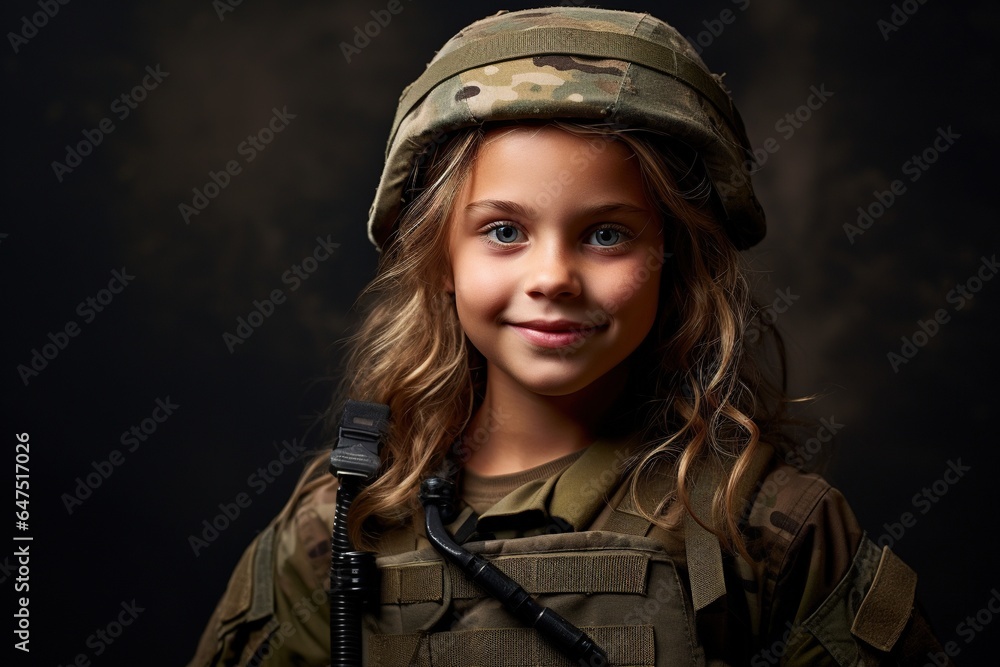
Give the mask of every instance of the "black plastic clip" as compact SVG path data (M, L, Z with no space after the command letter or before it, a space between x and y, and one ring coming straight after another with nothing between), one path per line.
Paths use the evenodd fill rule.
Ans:
M345 405L339 428L337 447L332 450L330 460L330 472L338 477L345 475L352 475L367 479L374 475L380 464L379 452L383 438L389 428L389 409L387 405L348 400Z

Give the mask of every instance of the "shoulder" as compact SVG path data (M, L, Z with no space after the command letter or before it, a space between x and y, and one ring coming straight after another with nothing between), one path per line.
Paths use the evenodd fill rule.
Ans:
M745 522L750 552L761 561L755 565L762 646L783 664L828 664L832 665L883 664L907 645L936 646L936 642L915 606L916 574L889 549L876 546L866 535L844 496L820 475L802 472L784 463L776 463L760 478Z
M770 468L757 483L746 521L747 534L754 553L764 557L777 584L785 584L801 568L804 555L829 574L828 584L833 584L846 572L864 536L864 532L844 496L820 475L802 472L787 464L779 463Z
M300 484L280 514L248 546L230 577L226 590L209 620L189 667L202 667L212 665L285 664L289 663L326 665L329 661L329 608L327 604L330 538L334 518L337 484L332 476L326 475Z

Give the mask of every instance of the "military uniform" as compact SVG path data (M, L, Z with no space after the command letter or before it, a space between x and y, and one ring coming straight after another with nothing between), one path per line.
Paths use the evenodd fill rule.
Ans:
M822 665L923 664L928 651L941 649L914 606L915 574L887 549L878 549L864 534L841 495L818 476L799 473L764 448L740 497L746 500L741 525L752 561L722 550L714 534L683 513L677 529L666 530L645 520L626 491L628 443L595 442L577 457L550 463L513 480L503 494L488 493L491 483L465 475L461 511L449 529L468 550L481 553L541 601L583 629L607 651L610 665ZM716 198L718 221L737 249L751 247L765 235L765 220L745 165L754 153L730 94L678 31L650 15L582 7L549 7L498 14L467 26L437 52L422 75L402 92L387 147L385 165L368 220L369 237L379 248L414 231L396 227L423 164L452 132L496 122L574 118L621 130L650 130L694 151ZM330 535L334 517L335 480L326 474L301 485L286 508L246 551L205 631L191 665L325 665L330 662L329 605ZM380 536L378 565L381 573L379 610L364 619L365 656L371 665L494 666L570 664L441 558L428 544L420 515ZM697 516L708 518L711 498L723 476L707 468L699 471L690 494ZM649 509L673 490L670 473L644 478L636 500Z
M627 445L599 441L581 453L514 477L517 487L478 516L467 502L449 528L470 550L483 553L544 603L581 627L608 651L610 665L833 665L922 664L928 651L941 650L914 603L915 574L887 549L879 549L865 536L841 494L816 475L802 473L770 456L760 456L758 483L751 486L742 525L754 563L722 551L713 535L689 519L680 530L666 531L640 517L627 493L623 467ZM286 509L247 549L204 633L191 665L329 665L329 545L334 515L335 479L326 475L302 485ZM571 665L513 619L454 568L445 566L424 537L421 516L385 534L380 542L381 610L365 618L367 665ZM670 489L669 475L643 486L646 498ZM692 500L704 507L711 485L696 482ZM481 484L469 491L474 506L488 494Z

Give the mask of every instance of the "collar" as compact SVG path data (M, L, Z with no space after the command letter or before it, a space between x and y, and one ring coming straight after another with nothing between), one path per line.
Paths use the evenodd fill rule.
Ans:
M637 444L637 439L609 441L600 440L590 445L578 459L562 471L548 478L527 483L512 492L478 518L477 533L521 532L554 524L578 532L587 529L607 503L612 491L617 487L625 471L626 464Z

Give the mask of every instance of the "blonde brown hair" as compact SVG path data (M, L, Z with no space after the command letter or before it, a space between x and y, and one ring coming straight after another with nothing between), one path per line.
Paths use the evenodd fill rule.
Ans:
M669 260L662 265L659 312L652 331L634 355L646 358L632 367L652 370L631 376L628 392L646 447L629 465L633 497L641 475L667 462L677 475L676 498L690 511L690 480L703 463L714 460L727 474L714 495L713 516L695 518L718 536L723 544L746 555L738 524L743 501L737 491L763 441L780 441L786 398L757 364L745 336L750 327L769 329L758 319L742 258L719 222L719 207L696 156L682 145L644 131L557 121L549 123L592 141L622 141L637 158L648 194L660 205ZM443 464L453 443L459 441L481 397L484 378L479 354L467 343L443 280L447 267L447 218L482 143L486 129L478 126L438 140L414 168L410 192L394 236L387 242L375 279L364 293L372 300L352 340L341 392L344 397L390 405L393 424L384 444L382 473L354 500L349 525L355 546L370 546L375 532L407 520L416 511L418 484ZM660 512L673 496L656 508L641 508L653 520L670 525ZM326 456L308 469L307 475L319 472Z

